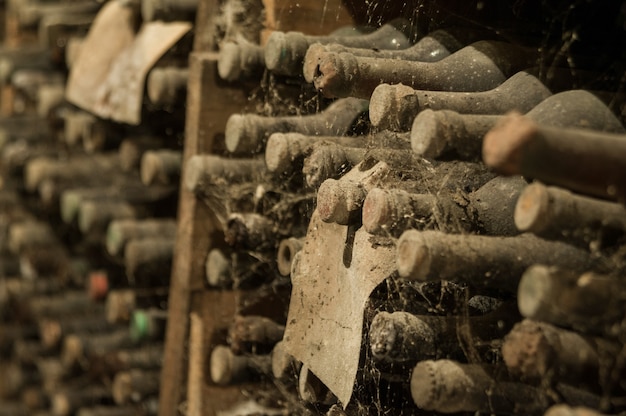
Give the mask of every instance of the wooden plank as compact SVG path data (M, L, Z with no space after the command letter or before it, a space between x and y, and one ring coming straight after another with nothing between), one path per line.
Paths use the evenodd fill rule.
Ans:
M162 384L160 393L159 416L175 415L182 396L185 383L185 359L192 291L204 289L204 262L206 255L213 244L224 240L218 223L208 208L181 185L179 202L177 238L170 285L168 325L166 335L165 359L161 375ZM215 139L223 133L228 115L243 108L247 103L247 96L241 89L220 82L217 72L217 53L200 53L190 54L184 158L185 162L193 155L200 153L208 153L212 150ZM210 321L204 323L207 332L213 327Z
M272 31L279 30L284 32L291 31L296 31L311 35L326 35L333 31L342 27L353 26L354 21L341 0L325 0L321 2L313 1L302 1L296 2L288 0L262 0L265 7L265 12L264 29L261 34L261 44L264 44L267 38Z

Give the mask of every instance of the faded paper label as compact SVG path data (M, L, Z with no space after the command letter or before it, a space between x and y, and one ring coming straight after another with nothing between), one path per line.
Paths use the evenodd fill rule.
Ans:
M136 36L132 26L133 17L130 8L120 7L118 2L109 2L97 17L85 41L75 64L70 73L66 94L68 101L102 118L138 126L141 121L141 111L146 78L149 71L160 58L193 27L190 22L164 22L156 21L143 24Z
M374 245L371 241L371 235L362 229L354 230L350 227L331 223L323 223L315 210L312 217L303 248L292 274L292 292L288 318L284 339L287 351L304 364L336 395L345 408L350 400L358 369L365 305L375 287L396 270L395 247Z

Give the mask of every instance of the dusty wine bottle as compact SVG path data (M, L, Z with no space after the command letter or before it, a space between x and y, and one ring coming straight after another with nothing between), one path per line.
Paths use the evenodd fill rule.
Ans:
M414 119L422 111L426 109L437 110L449 110L464 114L503 114L514 109L524 113L529 111L542 101L552 95L551 91L538 79L531 72L523 71L515 74L494 89L482 92L457 92L417 90L402 84L391 85L387 84L382 84L376 87L371 95L369 116L373 125L379 128L406 131L410 130ZM522 96L516 93L523 90Z
M30 161L26 166L24 174L24 185L27 191L34 192L44 179L68 179L76 177L82 177L93 178L95 182L100 177L107 177L115 172L118 168L118 164L117 155L106 155L101 155L73 157L68 161L46 158L37 158Z
M132 205L125 201L119 200L85 200L80 203L77 215L78 228L84 234L104 234L110 222L114 220L127 219L136 219L139 215L138 210Z
M242 154L259 153L264 151L267 140L272 133L299 133L309 135L318 135L339 136L347 134L358 119L368 108L368 101L352 98L335 101L324 110L318 113L301 116L284 116L270 117L253 114L234 114L229 117L225 130L225 141L227 150L232 153Z
M123 253L126 245L130 240L160 237L163 238L174 239L176 235L176 221L172 219L162 219L155 218L143 220L114 220L109 223L106 236L106 244L107 252L113 256L117 256Z
M49 224L41 221L33 220L27 220L25 221L14 222L9 225L7 236L8 242L7 247L13 254L18 254L30 246L53 246L59 244L58 240Z
M424 281L438 279L451 280L460 279L478 287L504 290L510 293L516 293L521 276L528 267L538 262L550 265L566 267L580 271L603 266L591 254L568 244L544 240L529 234L524 234L512 237L446 234L438 231L428 231L407 230L401 236L397 245L397 265L400 276L407 279Z
M162 363L164 358L164 352L163 345L159 344L147 344L139 348L129 349L123 349L109 352L103 355L102 360L105 364L107 373L112 374L123 371L128 371L133 369L148 370L158 370L162 367Z
M519 412L526 414L540 414L549 404L549 399L536 388L519 383L503 381L496 381L480 364L463 364L450 360L426 360L418 363L412 371L410 387L413 400L417 406L421 409L446 413L469 412L486 412L498 414L515 414Z
M115 403L119 405L130 403L132 401L140 401L150 396L153 396L159 392L160 380L160 371L156 370L131 370L117 373L115 376L111 388L112 396Z
M151 70L148 76L146 88L148 97L151 104L158 108L168 108L177 105L183 104L186 96L187 87L189 72L188 68L166 67L158 67Z
M223 345L219 345L213 348L210 358L210 372L211 380L218 385L227 385L256 380L259 376L271 374L271 360L269 355L257 355L253 354L247 355L235 355L231 349Z
M229 159L214 155L194 155L185 163L183 180L186 188L192 192L201 192L204 187L212 184L226 182L230 184L238 182L243 182L250 181L262 175L265 168L263 160L259 159Z
M588 195L621 201L626 200L626 191L622 179L626 173L626 141L623 134L608 133L578 128L563 128L540 126L527 117L512 113L501 123L492 129L484 138L482 152L484 162L498 172L506 175L520 174L537 179L545 183L563 187ZM585 166L584 172L580 170L580 166Z
M51 408L54 415L63 416L68 416L74 414L80 408L87 405L104 404L112 402L112 394L105 386L92 385L79 389L65 390L54 393L51 398Z
M518 292L518 304L520 313L527 318L547 322L556 325L573 329L586 333L615 337L621 333L621 323L623 319L624 301L620 295L623 291L623 282L617 277L600 275L592 272L579 273L562 268L551 267L536 264L532 266L525 271L520 281Z
M420 360L463 355L458 334L462 330L470 334L473 345L503 338L519 318L516 312L508 305L503 305L499 309L481 316L446 316L416 315L403 311L377 313L370 325L368 335L370 349L375 360L383 362L390 362L414 365Z
M169 281L169 276L172 265L175 240L171 238L161 237L156 238L142 239L135 239L131 240L125 245L124 252L124 260L126 275L130 284L137 287L162 286L166 286Z
M64 122L63 138L65 143L70 146L77 146L81 144L86 133L88 125L95 123L96 119L93 114L83 111L65 111L62 115Z
M166 309L168 294L168 287L162 287L158 288L152 287L148 289L123 289L113 290L108 293L105 303L105 314L106 318L109 323L129 323L133 310L155 308L164 310Z
M414 193L402 189L388 188L374 188L369 191L363 203L362 220L364 229L371 234L397 237L408 228L420 229L437 228L441 230L446 229L453 231L471 230L484 232L488 235L501 236L509 236L520 234L513 221L513 213L517 199L526 182L520 177L504 177L498 176L467 195L467 200L461 205L450 195L444 192L438 192L438 194Z
M145 309L146 310L137 309L133 311L131 317L129 325L129 330L131 338L135 343L141 343L147 341L155 341L162 340L165 334L165 328L167 321L167 311L155 308Z
M533 66L537 57L536 52L503 42L493 41L481 41L472 44L437 62L415 62L399 60L356 57L348 53L325 53L319 57L313 84L326 97L353 97L369 99L375 87L382 83L397 84L401 83L412 88L426 90L472 92L486 91L497 87L516 72Z
M548 187L540 183L536 182L527 186L519 197L515 208L514 217L517 228L524 232L531 232L541 237L551 239L565 239L569 242L592 248L602 248L602 240L606 234L610 239L614 239L616 234L620 235L626 233L626 210L623 205L575 194L567 190L556 187Z
M523 377L528 380L545 382L551 384L559 381L600 393L602 391L612 391L621 384L616 380L623 379L625 369L617 362L621 347L619 343L599 338L584 337L575 332L556 327L549 324L526 319L515 325L509 334L507 334L502 345L502 356L510 372ZM602 365L607 365L615 370L614 375L603 375L600 369Z
M295 380L302 364L286 351L285 345L283 341L279 341L272 350L271 357L272 374L275 379L283 381Z
M326 179L336 179L340 177L353 167L363 160L368 151L364 148L345 147L329 142L322 142L317 144L311 152L305 159L303 165L302 172L305 178L305 183L312 188L318 188Z
M274 273L270 265L269 260L259 259L258 256L252 256L242 251L225 252L220 249L214 248L208 253L205 265L205 273L207 282L210 287L243 289L257 287L272 280Z
M44 347L51 349L55 348L59 346L64 336L69 334L76 333L86 334L93 333L102 333L111 332L120 327L116 327L107 322L101 314L93 316L86 314L82 314L82 316L70 316L59 319L43 318L38 322L41 342Z
M267 217L260 214L252 213L232 213L227 220L226 228L224 232L224 238L227 244L236 248L262 252L275 246L277 241L278 233L278 227L272 220Z
M448 110L435 111L425 110L418 114L414 121L411 131L411 144L413 151L420 155L431 158L436 158L453 151L457 157L465 159L475 159L480 158L484 135L504 118L503 116L487 115L464 115ZM608 107L594 95L584 90L571 90L548 97L528 112L526 116L538 123L557 127L565 127L572 126L621 133L625 131L621 123Z
M217 63L218 73L222 79L229 81L234 81L242 79L259 78L265 69L265 61L263 47L248 41L244 37L240 37L235 41L228 41L223 43L220 47L218 62Z
M140 172L141 182L146 185L160 184L164 185L177 184L180 176L182 161L182 152L175 150L166 150L150 151L144 153L141 159Z
M250 352L255 354L266 353L279 341L283 338L285 327L266 317L260 316L248 316L236 315L228 330L228 339L231 350L236 354L242 354L246 352Z
M264 49L265 64L269 70L279 74L295 76L301 76L303 69L303 63L308 47L314 43L339 43L347 46L383 49L404 49L410 45L410 37L411 28L409 22L403 19L398 19L385 24L370 34L351 36L312 36L297 32L273 32L268 39Z
M346 147L365 147L367 143L365 136L316 136L306 135L299 133L273 133L268 139L265 150L265 160L266 166L269 172L281 174L288 174L298 170L302 166L304 158L314 149L317 143L330 142Z
M471 43L481 40L485 40L487 36L483 33L471 30L456 30L452 28L436 30L418 40L415 44L403 49L383 49L367 46L358 48L343 45L339 43L313 43L308 49L304 59L303 75L307 82L313 82L320 55L326 52L341 53L348 53L356 57L391 59L424 62L436 62L448 56L452 53Z
M150 150L157 150L166 146L162 139L150 136L139 136L137 137L130 137L123 139L119 146L118 152L120 167L123 172L129 172L140 166L141 158L144 153Z
M70 334L64 338L60 356L61 364L66 372L77 367L88 365L90 357L101 355L111 351L127 348L131 348L136 345L134 341L131 337L128 329L122 329L109 333L84 335L78 334Z

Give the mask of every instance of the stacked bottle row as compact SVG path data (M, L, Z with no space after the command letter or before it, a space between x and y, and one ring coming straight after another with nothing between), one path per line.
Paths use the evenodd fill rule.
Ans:
M195 155L185 167L184 186L206 202L223 223L226 252L213 250L207 256L208 285L233 288L251 282L276 282L282 275L308 279L313 286L324 277L299 275L303 255L322 270L329 259L320 257L311 218L369 233L374 244L395 247L396 269L371 295L365 314L362 359L351 402L340 402L304 363L297 363L277 337L270 355L238 347L237 335L231 335L229 346L216 346L211 356L211 378L217 384L243 380L223 370L259 373L274 381L291 406L299 402L299 411L357 414L365 409L380 411L488 412L493 414L574 412L615 413L623 410L623 313L622 248L625 216L623 184L625 130L615 112L615 90L601 91L597 73L563 71L541 72L537 45L520 46L504 42L491 33L456 29L436 30L420 37L407 22L393 21L366 35L314 37L294 32L274 32L263 47L240 39L222 43L218 68L221 77L232 82L270 77L312 84L330 103L321 98L317 114L232 114L226 125L224 147L231 155ZM279 334L283 328L274 321L263 333ZM314 198L313 204L293 207L294 202ZM292 378L291 389L284 389L286 375ZM286 331L296 317L286 318ZM554 406L560 403L589 409Z
M153 115L166 113L168 120L181 116L171 105L180 103L186 88L186 62L166 60L169 66L154 67L147 83L148 95L144 105L146 122L138 126L120 125L96 116L65 101L66 78L81 51L81 44L102 4L90 1L57 3L10 2L7 6L7 25L17 19L19 30L19 48L5 47L1 57L8 71L3 80L0 156L2 171L2 270L0 274L0 335L2 368L6 370L0 389L0 415L157 415L170 274L176 229L176 209L182 152L180 147L181 123L168 125L168 129L148 123ZM144 8L157 14L170 5L145 1ZM141 3L126 2L124 7L136 7L139 15Z

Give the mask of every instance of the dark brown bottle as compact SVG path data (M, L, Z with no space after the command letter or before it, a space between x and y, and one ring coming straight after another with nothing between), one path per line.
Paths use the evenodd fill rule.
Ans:
M457 223L457 230L466 230L484 231L489 235L515 235L519 233L513 221L513 214L518 196L527 183L520 177L503 178L496 177L478 189L467 195L467 201L463 201L463 205L455 203L451 195L442 192L435 194L412 193L402 189L392 189L374 188L369 191L363 202L362 222L365 230L375 235L389 235L397 237L407 228L426 229L436 227L444 220L447 225Z
M621 347L619 343L595 337L583 336L576 332L556 327L550 324L526 319L514 326L504 339L502 347L502 356L510 372L533 382L541 381L547 383L563 382L584 388L594 392L624 390L617 380L622 379L626 370L619 362L619 355ZM613 369L613 376L602 375L601 366L607 366Z
M510 237L447 234L436 231L426 231L408 230L403 233L398 242L397 260L398 270L401 277L422 281L436 279L460 279L478 287L504 290L510 293L516 293L519 281L526 268L538 262L546 264L565 267L581 271L596 267L604 267L591 254L565 243L548 241L526 234Z
M537 58L537 53L502 42L490 41L481 41L468 46L437 62L416 62L386 59L356 57L348 53L326 53L320 57L314 82L316 88L327 97L353 97L369 99L375 87L382 83L403 84L415 89L441 91L480 92L496 88L516 72L534 66Z
M622 333L621 324L623 317L624 300L621 295L624 289L623 282L617 277L588 272L581 273L560 268L537 264L530 267L525 271L520 281L517 294L519 311L525 317L576 330L588 334L603 335L613 338Z
M425 157L436 158L452 153L455 157L467 160L480 158L484 135L501 120L504 116L486 115L466 115L447 110L436 111L426 110L418 114L413 123L411 135L411 146L414 152ZM572 90L548 97L527 113L527 117L543 125L558 127L564 127L575 126L587 129L595 129L619 133L625 132L621 123L608 107L592 93L582 90Z
M613 241L626 233L626 208L620 204L575 194L567 190L556 187L551 187L535 182L525 188L517 201L514 213L515 224L521 232L531 232L543 238L564 240L593 250L602 249Z
M225 42L220 45L219 58L217 64L218 72L220 77L228 81L233 81L241 79L259 78L265 69L265 61L263 48L246 40L242 36L235 41L231 41Z
M531 72L523 71L515 74L494 89L482 92L454 92L417 90L402 84L380 84L371 94L369 116L373 125L379 128L406 131L410 130L414 119L422 111L426 109L437 110L449 110L464 114L503 114L514 109L525 113L553 94L539 79L537 79Z
M261 375L271 375L271 357L268 355L257 355L253 354L241 355L235 355L231 349L223 345L219 345L213 348L210 358L210 370L211 380L218 385L228 385L257 380Z
M367 110L368 102L364 100L350 98L336 101L319 113L301 116L286 116L270 117L253 114L233 114L228 119L225 132L226 149L230 152L240 154L260 153L265 150L265 145L270 135L274 133L300 133L310 135L325 135L329 136L343 135L348 133L360 116Z
M513 113L485 136L482 149L483 161L490 167L500 173L508 175L518 174L537 179L547 184L559 186L588 195L622 202L626 201L626 190L622 179L626 173L626 142L623 134L609 133L582 128L562 128L542 126L534 122L528 117Z
M398 19L382 26L372 33L363 35L338 37L334 36L308 36L299 32L273 32L268 39L264 48L265 64L270 71L285 75L299 76L302 74L304 57L310 45L314 43L339 43L347 46L360 47L371 47L381 49L404 49L410 45L409 34L411 30L409 22L403 19Z

